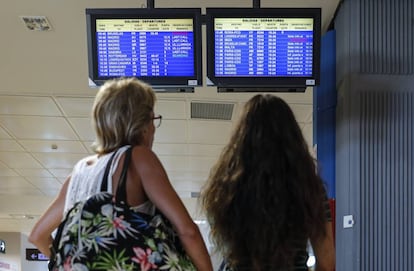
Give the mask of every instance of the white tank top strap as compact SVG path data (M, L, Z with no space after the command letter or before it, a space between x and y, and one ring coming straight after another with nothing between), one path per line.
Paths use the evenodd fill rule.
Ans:
M71 178L67 189L64 210L64 214L77 202L86 199L95 194L100 192L106 166L113 153L110 153L100 157L96 155L86 157L82 159L75 165L70 178ZM108 192L112 193L112 177L119 163L119 160L122 155L130 146L124 146L117 150L111 165L107 180L108 184ZM94 163L91 163L92 159Z

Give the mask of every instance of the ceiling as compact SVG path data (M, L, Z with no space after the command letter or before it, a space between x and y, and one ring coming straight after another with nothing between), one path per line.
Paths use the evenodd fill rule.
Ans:
M124 7L145 7L147 1L113 0L8 0L0 2L0 79L0 232L19 232L28 233L36 220L55 196L77 160L91 153L89 146L94 139L89 116L93 98L97 90L88 86L86 44L85 8ZM154 150L164 165L174 187L195 219L202 217L197 208L197 199L191 197L191 192L198 192L206 179L210 168L228 139L230 132L244 102L254 94L244 93L218 93L214 87L199 87L192 93L157 93L156 112L164 116L162 125L156 132ZM308 88L305 93L279 93L292 107L310 145L312 141L312 88ZM322 23L324 32L333 17L340 0L269 0L261 2L261 7L322 7ZM215 104L233 105L229 120L220 120L205 118L192 118L190 106L205 105L209 108ZM47 16L53 30L44 32L27 30L20 16ZM206 7L205 1L194 1L184 0L174 1L162 0L154 2L156 7ZM229 1L208 0L208 7L252 7L252 1L233 0Z

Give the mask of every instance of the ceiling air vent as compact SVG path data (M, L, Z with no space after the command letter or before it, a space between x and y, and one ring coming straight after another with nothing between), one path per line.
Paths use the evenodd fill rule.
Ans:
M196 102L192 102L191 105L191 118L194 119L203 119L226 120L231 120L234 106L234 104L228 103L208 103Z
M33 30L40 31L48 31L52 30L51 24L49 22L46 16L20 16L20 17L24 23L27 29L33 31Z
M199 198L200 196L200 192L191 192L191 198Z

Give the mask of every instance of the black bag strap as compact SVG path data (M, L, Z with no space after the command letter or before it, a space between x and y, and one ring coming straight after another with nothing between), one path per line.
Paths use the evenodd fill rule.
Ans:
M132 147L130 147L125 151L125 155L123 167L120 178L118 182L118 184L116 194L116 202L120 203L122 202L127 203L127 202L126 181L128 168L131 160L132 151Z
M131 158L132 147L128 147L128 148L125 152L125 158L122 171L121 174L118 184L118 188L119 188L119 184L121 184L121 182L126 183L126 180L127 170L129 166ZM107 191L108 183L108 178L110 169L114 158L118 150L112 154L112 155L108 161L105 170L102 180L101 184L101 188L100 190L101 192L105 192ZM126 194L126 187L125 189L125 196ZM126 196L123 198L126 199Z
M114 158L118 150L116 150L111 156L107 163L104 174L103 179L102 177L101 187L100 191L103 192L107 191L108 185L108 177L111 166Z
M133 147L128 147L128 148L125 152L125 156L122 170L118 183L116 195L116 200L118 203L123 202L127 203L126 202L126 180L128 168L131 160L132 148ZM117 152L118 151L115 151L110 158L106 166L104 174L101 185L101 192L103 191L107 191L108 183L108 177L111 165L115 156Z

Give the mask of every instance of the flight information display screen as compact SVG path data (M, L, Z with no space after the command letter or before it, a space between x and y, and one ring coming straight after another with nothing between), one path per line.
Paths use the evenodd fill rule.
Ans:
M194 65L195 51L193 27L193 18L186 19L182 18L146 19L124 19L96 19L96 26L97 56L97 71L99 77L112 77L129 76L141 77L194 76L196 72Z
M276 76L287 77L308 77L313 75L313 46L314 22L313 18L214 18L214 72L216 77L252 77L256 76L261 77L272 77Z

